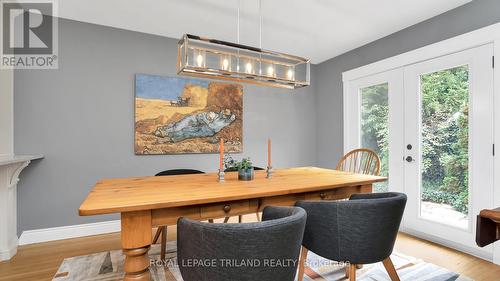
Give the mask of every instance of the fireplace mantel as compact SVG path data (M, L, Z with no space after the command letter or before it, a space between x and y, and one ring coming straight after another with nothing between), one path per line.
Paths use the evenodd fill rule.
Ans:
M16 254L18 242L17 231L17 184L19 180L19 176L22 170L29 165L32 160L44 158L40 155L16 155L12 156L0 156L0 261L4 260L8 260Z

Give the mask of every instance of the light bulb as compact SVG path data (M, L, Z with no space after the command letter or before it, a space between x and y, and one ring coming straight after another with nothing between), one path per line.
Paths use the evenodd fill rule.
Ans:
M245 65L245 69L247 73L252 73L252 68L253 68L251 63L249 62Z
M274 75L274 70L273 66L269 66L267 69L267 76L273 77Z
M198 67L202 67L203 65L203 58L202 54L198 54L197 59L197 63Z
M294 71L291 69L290 68L287 72L287 76L288 80L293 80L294 75Z
M228 59L224 58L226 59L223 59L222 65L222 69L224 70L228 70L229 68L229 63Z

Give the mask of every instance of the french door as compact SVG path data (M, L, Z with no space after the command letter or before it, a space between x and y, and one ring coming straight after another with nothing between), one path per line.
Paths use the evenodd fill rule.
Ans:
M404 137L405 141L405 190L408 196L408 205L405 218L405 227L444 239L452 238L454 243L469 247L475 247L475 217L481 209L491 207L493 198L493 71L491 59L493 54L493 45L486 45L409 66L404 69L405 101L404 107L405 121Z
M376 192L391 191L403 191L403 176L404 172L401 161L404 151L400 148L403 146L402 131L404 127L402 115L404 74L399 70L394 70L362 78L351 82L349 86L349 94L344 96L345 125L344 136L344 152L360 147L373 149L381 159L381 175L390 178L387 182L375 184L374 188Z
M475 245L475 217L481 209L493 207L493 156L494 151L493 102L493 70L492 65L493 45L489 44L352 81L348 83L348 93L345 97L345 150L364 146L373 149L381 156L383 174L389 178L388 186L376 186L375 191L404 191L408 196L403 225L408 232L441 242L448 241L450 245L466 249L471 249L476 253L488 255L492 252L491 248L478 249Z

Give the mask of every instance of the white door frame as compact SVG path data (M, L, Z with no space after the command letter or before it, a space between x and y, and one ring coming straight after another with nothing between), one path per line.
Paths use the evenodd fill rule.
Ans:
M493 157L492 153L493 137L493 126L491 118L493 114L492 100L493 84L491 57L493 50L492 43L409 66L404 68L405 76L405 91L407 95L405 99L405 143L413 144L414 148L406 153L417 161L405 164L405 191L408 195L408 199L404 225L406 230L431 229L435 236L445 239L453 234L453 241L462 244L458 248L486 258L492 258L492 246L480 248L475 245L476 216L483 208L493 208ZM467 229L462 229L439 222L429 220L421 217L420 213L421 175L421 159L422 155L421 146L421 104L420 75L457 67L467 65L469 73L469 189L469 209Z
M349 127L346 126L346 122L349 112L346 112L348 96L351 91L349 82L364 77L392 70L420 62L447 55L490 43L494 43L494 56L500 59L500 22L477 30L436 43L386 59L371 64L347 71L342 74L343 83L344 117L344 148L348 147L347 142L349 141L348 134ZM500 206L500 157L495 157L494 162L494 206ZM500 68L498 63L494 70L494 108L500 108ZM500 141L500 112L494 112L494 138L496 144ZM493 257L480 256L483 258L491 260L496 264L500 264L500 242L494 243ZM455 244L435 239L436 242L452 247L460 248ZM459 249L466 251L468 249Z

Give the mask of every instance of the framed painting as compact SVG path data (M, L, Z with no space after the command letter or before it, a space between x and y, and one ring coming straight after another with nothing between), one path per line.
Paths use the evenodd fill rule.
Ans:
M241 153L243 148L243 117L243 89L241 85L178 77L168 77L152 75L137 74L135 78L135 154L139 155L158 154L218 153L220 138L224 139L226 151L232 153Z

